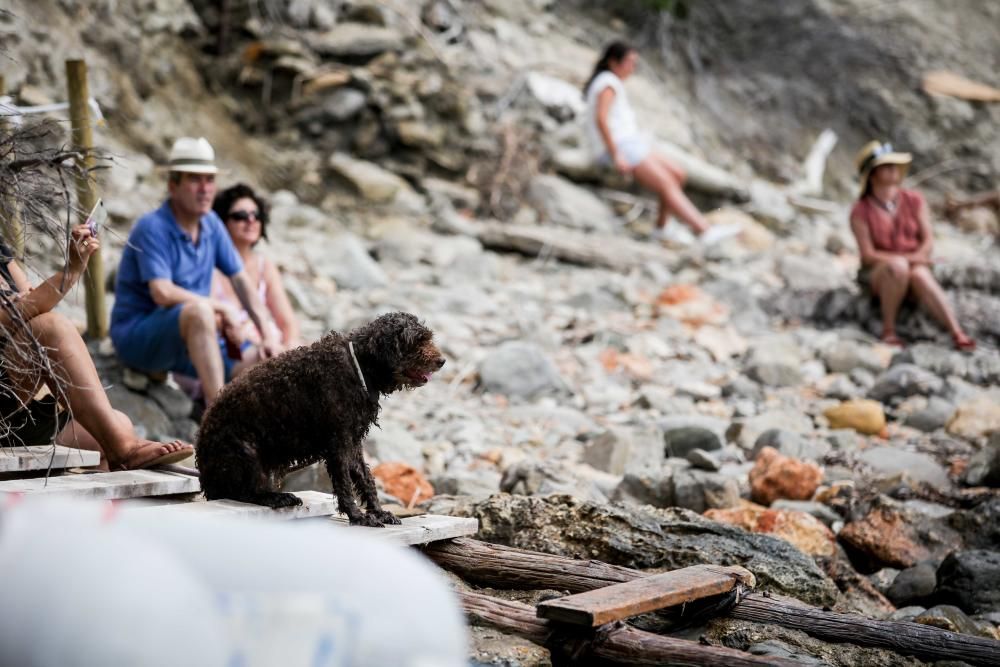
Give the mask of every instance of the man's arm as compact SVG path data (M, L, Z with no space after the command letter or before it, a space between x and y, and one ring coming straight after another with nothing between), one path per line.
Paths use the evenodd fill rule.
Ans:
M234 289L235 294L257 328L261 337L261 351L264 358L272 356L277 347L277 342L270 327L265 326L266 318L264 306L246 274L244 269L229 277Z

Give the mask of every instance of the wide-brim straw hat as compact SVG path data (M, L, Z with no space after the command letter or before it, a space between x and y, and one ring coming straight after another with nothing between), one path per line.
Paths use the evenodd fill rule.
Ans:
M180 137L174 142L169 155L167 164L162 167L169 172L175 172L204 174L217 174L219 170L215 163L215 152L210 143L203 137Z
M866 192L870 174L876 167L887 164L897 164L907 169L912 160L912 154L895 151L890 143L874 140L867 143L858 153L856 157L856 166L859 176L860 187L858 197L863 197Z

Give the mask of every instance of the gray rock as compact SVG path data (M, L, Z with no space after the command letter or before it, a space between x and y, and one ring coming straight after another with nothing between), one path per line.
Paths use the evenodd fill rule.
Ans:
M739 504L740 500L739 486L733 478L722 474L693 469L675 471L672 477L674 505L700 513L708 509L733 507Z
M335 173L354 188L365 200L375 203L387 203L392 202L403 193L413 192L408 183L399 176L371 162L356 159L344 153L336 153L330 156L328 164Z
M887 567L868 575L868 579L877 590L884 595L891 586L897 576L901 571L895 568Z
M311 264L318 273L335 281L339 287L355 290L363 290L386 285L389 281L382 267L371 257L362 241L351 233L342 233L332 237L328 237L323 244L306 245L302 249Z
M808 256L785 254L778 259L778 271L790 290L815 292L835 289L846 282L844 271L837 265L829 255L821 254L815 254Z
M839 451L854 451L861 447L864 442L864 438L852 429L837 429L829 432L827 438L833 448Z
M473 516L480 520L479 539L516 547L577 558L592 559L629 567L674 569L700 563L739 564L755 574L761 588L792 596L811 604L830 605L838 598L837 588L812 560L783 540L707 520L688 510L609 505L582 502L566 496L526 497L499 494L470 507L454 507L453 512Z
M849 373L849 377L852 382L861 388L866 390L871 388L875 382L875 376L872 372L862 368L856 368Z
M769 429L761 434L756 440L749 458L755 459L761 450L765 447L773 447L783 455L802 460L819 461L830 451L831 447L829 443L823 440L812 438L806 438L797 433L780 429Z
M828 369L832 373L849 373L857 369L861 369L880 374L885 368L885 363L873 347L858 341L844 340L839 340L832 345L822 351L821 356Z
M926 608L921 606L914 605L900 608L890 614L887 619L893 621L911 621L926 612Z
M978 452L971 457L964 476L964 482L970 486L979 486L984 485L994 487L1000 487L1000 433L994 433L987 444Z
M672 477L674 473L674 468L665 464L661 464L643 469L629 469L611 495L613 501L634 503L640 505L649 505L662 508L674 506L674 502Z
M941 602L957 605L970 614L1000 611L1000 552L977 549L951 553L943 561L937 571L937 588L935 592L935 599Z
M843 401L863 396L864 391L853 383L847 376L838 376L828 385L824 392L825 397Z
M747 451L751 450L757 439L763 432L772 429L778 429L803 434L811 433L813 429L813 424L811 419L800 411L783 410L771 410L757 415L732 422L726 434L726 439L737 444L743 449Z
M281 484L282 491L288 492L314 490L332 493L332 485L325 464L317 463L292 472L285 476L284 480Z
M912 364L897 364L878 377L874 385L868 392L869 397L884 403L888 403L894 399L901 399L915 395L922 395L927 396L940 392L943 386L943 380L932 373Z
M829 527L842 520L840 516L826 505L813 501L804 501L784 499L778 499L771 503L770 508L778 510L785 510L805 512L820 520Z
M663 439L666 456L685 458L689 452L695 449L699 449L709 451L721 449L723 445L723 441L715 431L699 426L692 425L688 426L680 426L664 430Z
M686 458L689 463L695 468L708 471L717 471L721 468L721 463L707 451L700 449L693 449L687 453Z
M554 364L536 344L520 341L508 341L495 348L479 365L479 379L481 387L486 391L498 393L520 398L532 398L539 395L566 391L566 385Z
M925 432L932 432L944 428L947 423L956 410L956 406L944 399L936 396L932 396L927 399L926 406L907 415L903 424Z
M126 414L135 426L137 437L162 441L174 439L174 426L171 420L164 412L155 401L148 399L144 396L133 392L121 385L116 385L107 390L107 394L112 406Z
M951 485L947 472L933 457L917 452L911 452L890 446L881 446L865 450L859 453L858 460L871 468L879 475L886 477L902 475L914 482L925 482L941 489L948 489Z
M902 571L897 575L885 593L889 600L898 607L921 603L928 599L934 591L937 583L935 567L926 563L922 563Z
M962 634L977 636L980 631L979 627L969 616L956 606L944 604L940 604L930 608L915 618L913 622L929 625Z
M386 51L403 49L404 44L403 35L392 29L360 23L345 22L336 24L329 30L318 35L312 36L308 40L310 47L320 55L336 57L361 57L377 55Z
M384 462L397 461L405 463L419 470L424 468L424 457L421 443L413 436L411 432L397 422L387 421L381 426L370 431L364 442L364 448L367 453L377 459L380 463Z
M768 340L757 343L749 349L744 362L744 369L751 378L766 386L776 387L797 386L803 382L802 367L803 359L793 340L786 336L777 336Z
M738 375L722 387L722 395L727 398L734 397L746 398L755 401L760 401L764 399L764 393L762 387L757 383L743 375Z
M747 652L753 655L772 657L789 660L793 660L798 664L808 667L825 667L827 663L813 656L807 652L796 648L784 642L772 639L757 643L752 645L747 648Z
M307 107L304 111L297 114L296 119L300 122L342 123L352 119L366 107L367 99L364 93L354 88L341 87L329 94L318 104Z
M926 343L919 343L908 347L895 355L892 364L904 363L918 366L938 376L956 376L978 385L993 385L1000 384L1000 355L986 349L978 349L970 355L937 345Z
M188 418L191 414L193 404L192 399L179 388L166 383L151 383L148 388L147 395L155 401L169 418L175 420Z
M528 194L529 200L537 209L544 219L555 225L591 231L611 232L614 228L616 216L610 207L586 189L556 175L543 174L532 178Z
M429 481L437 494L461 495L476 498L484 498L498 491L500 487L501 474L493 470L479 470L473 471L447 472L431 477Z
M503 472L499 486L501 491L522 496L547 496L555 494L563 494L581 501L604 503L608 501L608 497L593 481L583 478L569 467L555 462L541 462L528 460L514 465Z
M633 429L620 427L610 429L601 433L585 444L581 457L581 461L599 470L622 476L629 465L641 468L659 463L663 458L663 436L657 428Z

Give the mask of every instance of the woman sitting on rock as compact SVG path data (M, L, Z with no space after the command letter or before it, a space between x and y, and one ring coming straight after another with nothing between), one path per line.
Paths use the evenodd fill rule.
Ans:
M943 290L931 272L933 236L927 205L922 195L916 191L903 189L900 183L911 160L910 154L895 152L890 144L873 141L863 147L857 157L857 167L860 179L860 195L850 214L851 228L858 244L862 266L858 280L869 286L880 301L882 316L882 340L891 345L903 345L895 330L895 322L901 303L911 290L924 307L949 331L956 347L961 350L973 350L976 344L961 328Z
M273 327L281 341L279 352L301 345L299 326L283 284L281 276L275 264L264 255L254 249L262 238L266 240L266 229L268 218L267 202L245 184L237 184L219 193L214 201L213 208L224 224L241 258L250 281L257 286L260 299L266 306L270 317L267 326ZM241 330L235 334L244 350L260 343L259 333L246 312L240 308L238 300L228 280L223 279L217 270L213 280L212 296L219 301L230 304L235 312L232 319L241 323Z
M612 42L604 51L584 89L588 112L586 125L589 143L599 163L612 166L623 174L632 174L639 184L655 193L659 199L659 209L653 236L659 240L667 240L681 244L689 244L695 239L689 232L674 224L668 225L669 216L672 211L694 232L703 243L711 244L739 233L738 226L722 225L712 226L684 193L682 188L686 178L684 170L655 149L650 138L640 132L634 112L630 105L622 83L636 70L638 51L623 42Z
M44 445L54 442L68 447L101 451L102 467L114 470L136 469L177 462L193 454L193 446L176 441L166 444L138 438L131 422L125 414L112 408L86 346L75 326L64 316L52 311L84 272L90 257L99 247L99 242L85 224L72 229L68 250L69 259L65 271L57 273L36 287L32 287L25 273L14 260L10 248L0 239L0 410L0 447ZM40 397L47 385L50 394Z

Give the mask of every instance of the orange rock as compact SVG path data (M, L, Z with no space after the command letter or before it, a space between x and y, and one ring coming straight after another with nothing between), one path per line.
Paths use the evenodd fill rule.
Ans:
M434 497L434 489L421 472L411 466L401 462L390 462L378 464L371 473L382 482L385 491L410 506Z
M769 505L775 500L782 498L796 500L805 500L810 499L824 477L822 470L814 464L781 455L774 447L765 447L758 454L755 465L749 474L752 500L763 505Z
M674 305L690 301L699 297L700 293L697 287L687 284L671 285L660 292L657 301L662 305Z
M861 433L869 435L880 435L887 438L886 420L883 408L879 402L868 399L853 399L829 408L823 412L828 421L831 429L849 428Z
M941 558L961 545L961 538L944 520L932 518L888 500L879 500L865 517L846 524L837 536L840 541L871 560L875 567L891 567L905 569L925 560Z
M724 509L710 509L703 514L706 518L740 527L751 532L771 534L785 540L804 553L815 556L831 556L835 550L835 537L831 530L817 518L805 512L789 510L775 510L751 503L747 503L740 507Z

